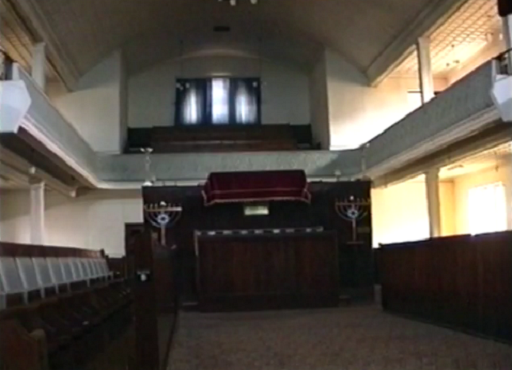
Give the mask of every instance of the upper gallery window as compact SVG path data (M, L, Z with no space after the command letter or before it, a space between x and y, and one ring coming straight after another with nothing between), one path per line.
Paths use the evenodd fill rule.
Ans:
M505 186L501 182L497 183L476 187L469 190L468 195L468 220L469 232L474 235L476 234L498 232L507 230L507 216Z
M200 125L255 124L260 123L260 80L255 78L213 78L209 79L181 79L176 82L176 110L175 119L177 124L186 125Z

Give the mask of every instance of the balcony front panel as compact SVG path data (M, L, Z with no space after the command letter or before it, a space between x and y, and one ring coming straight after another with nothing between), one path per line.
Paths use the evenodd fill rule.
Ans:
M52 104L47 96L41 90L32 79L20 66L15 64L12 78L24 81L29 95L31 99L31 104L25 118L25 124L33 127L26 127L29 131L34 128L48 139L70 158L89 173L93 174L95 170L96 155L89 145L80 135L77 131L62 115Z
M467 120L493 108L493 101L491 95L494 79L494 61L489 61L453 85L426 104L414 111L370 141L366 153L366 162L369 169L373 168L398 155L414 149L418 146L439 135L446 134L458 127Z
M159 181L204 181L210 172L257 171L272 170L286 170L303 169L309 177L320 178L326 177L333 178L337 172L340 177L349 178L360 173L361 165L361 154L360 150L337 152L308 150L308 151L236 153L201 153L179 154L156 154L151 156L151 172ZM129 155L99 156L97 166L97 175L101 180L111 182L143 182L147 177L144 155L133 154Z

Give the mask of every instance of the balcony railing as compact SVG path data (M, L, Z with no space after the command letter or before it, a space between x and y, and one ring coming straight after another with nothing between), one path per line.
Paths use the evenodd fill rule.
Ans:
M368 168L370 175L374 175L373 169L389 171L391 167L404 165L403 158L417 157L429 154L443 145L459 140L473 130L478 129L489 123L489 117L499 119L491 94L496 77L505 63L500 58L486 63L429 102L407 116L370 141L364 149L337 152L319 151L265 152L244 156L237 153L223 154L177 154L153 156L153 171L158 179L169 181L202 180L212 171L234 171L286 169L304 169L310 177L331 177L337 172L341 178L353 178ZM32 102L28 111L25 121L41 135L49 139L51 145L98 179L103 181L122 182L142 181L146 178L143 155L121 155L109 156L98 155L53 105L28 74L19 65L13 64L12 79L23 81Z
M15 63L13 67L13 80L20 80L24 82L28 93L31 99L31 104L25 118L25 126L27 121L31 127L36 129L38 133L51 141L52 145L62 153L72 160L83 169L90 173L94 173L96 162L96 155L89 145L80 135L77 131L62 115L54 106L46 95L33 80L29 74L24 71L22 67Z
M496 64L494 60L484 64L427 103L405 117L369 142L365 151L367 168L372 169L394 161L397 166L404 165L395 160L399 157L403 158L407 155L426 155L438 149L440 145L448 145L447 139L455 141L467 134L469 130L474 130L488 123L488 117L499 118L494 106L491 94L496 74Z

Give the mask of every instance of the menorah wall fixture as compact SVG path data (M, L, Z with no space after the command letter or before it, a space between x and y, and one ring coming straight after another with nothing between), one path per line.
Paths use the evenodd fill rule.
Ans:
M152 226L160 230L160 242L162 246L166 246L166 229L173 227L177 222L181 216L183 211L181 206L173 204L169 204L163 201L159 203L147 204L144 207L144 213L145 217Z
M358 198L351 196L348 199L340 201L338 200L335 201L335 209L338 215L343 219L351 223L352 233L352 240L348 241L348 244L363 244L363 241L358 240L358 222L365 218L369 213L371 204L370 199Z

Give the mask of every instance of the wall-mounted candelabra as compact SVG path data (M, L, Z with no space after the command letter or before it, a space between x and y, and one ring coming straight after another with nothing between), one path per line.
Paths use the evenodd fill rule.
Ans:
M151 159L151 155L154 149L150 148L142 148L141 151L145 156L144 160L145 176L145 180L143 184L143 186L153 186L155 181L155 179L151 169L152 160Z
M370 208L371 204L369 199L361 199L351 196L347 199L343 200L336 200L335 205L335 209L338 215L343 219L351 223L352 238L347 244L362 244L365 242L358 240L358 223L362 220L369 215Z
M144 207L144 216L153 227L159 229L160 233L160 243L162 246L166 246L166 230L174 226L180 218L182 214L182 207L178 205L169 204L163 201L157 204L146 204Z

